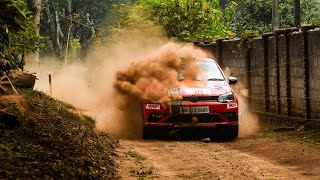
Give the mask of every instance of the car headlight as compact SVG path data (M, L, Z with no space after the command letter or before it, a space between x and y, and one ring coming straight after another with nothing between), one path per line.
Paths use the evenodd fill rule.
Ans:
M234 100L234 94L231 92L224 94L219 96L218 101L223 103L228 102L233 102Z

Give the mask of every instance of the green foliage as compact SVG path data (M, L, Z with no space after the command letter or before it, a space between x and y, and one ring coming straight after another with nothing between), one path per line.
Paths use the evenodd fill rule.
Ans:
M136 159L138 162L146 160L146 157L142 156L142 155L135 151L131 151L127 152L128 155Z
M0 60L0 75L3 75L11 69L22 69L24 65L24 54L35 51L39 44L40 37L36 34L34 26L31 21L31 17L23 0L3 0L0 4Z
M79 39L72 39L71 41L70 39L68 50L69 48L68 52L68 56L65 58L69 59L67 61L70 63L74 62L79 58L80 48L81 48L80 41Z
M302 25L320 25L320 1L318 0L302 0L301 6L302 12L301 11L302 21Z
M167 1L151 0L140 0L139 3L147 7L150 11L153 16L154 20L160 23L165 29L169 37L173 37L179 39L177 40L186 42L203 41L213 41L220 37L233 37L233 32L229 30L230 25L229 22L231 15L233 12L235 3L230 3L225 10L220 8L218 0L209 1L203 0L171 0Z
M218 0L211 1L201 0L175 0L177 1L169 0L165 1L155 0L140 0L131 6L125 5L116 6L114 11L116 15L116 22L112 29L119 32L133 26L140 26L136 29L149 29L151 28L156 29L159 25L165 32L169 38L173 38L183 42L206 41L213 41L221 37L233 37L234 33L230 29L230 19L236 5L233 1L228 5L226 9L221 9Z
M258 31L252 30L246 30L242 32L240 36L241 39L239 44L238 45L239 50L245 51L251 48L252 48L253 43L253 39L251 39L260 35Z
M103 36L108 38L103 39L103 42L109 42L126 41L128 37L137 34L143 34L148 35L161 34L162 29L158 26L157 26L156 22L152 20L152 15L146 7L139 4L119 4L113 6L114 20L113 24L107 28L110 30L104 33Z
M176 39L183 42L208 41L214 41L218 38L246 37L249 33L249 36L253 37L263 33L271 31L272 7L272 0L257 0L229 1L226 7L222 9L219 5L219 0L214 0L210 1L204 0L168 0L164 1L158 0L138 0L134 5L119 5L114 8L115 16L115 20L114 25L110 28L111 32L126 33L134 28L131 27L137 26L141 29L148 29L155 28L156 24L161 26L168 37ZM320 1L314 0L301 0L301 25L312 24L320 25ZM287 28L293 26L293 0L280 0L279 8L280 18L280 28Z
M22 69L25 64L25 62L23 56L19 55L20 54L11 53L5 50L4 51L3 53L0 53L0 76L2 76L6 74L12 69Z
M156 179L160 178L156 175L155 170L155 168L153 167L147 167L143 166L138 169L137 168L133 168L130 170L131 176L133 176L137 177L138 180Z
M245 1L240 1L233 16L232 17L232 25L234 29L237 33L240 33L246 30L255 30L261 32L259 33L269 31L270 28L271 30L272 7L272 0L266 0L268 1L262 0L257 0L253 1L249 0L243 0Z
M231 16L231 25L232 29L236 32L238 37L243 32L248 30L252 31L256 31L262 33L271 32L272 10L272 0L240 0L237 5L235 13ZM320 1L316 0L301 0L301 25L312 24L320 24ZM294 22L293 15L293 0L280 0L279 3L280 25L280 28L285 28L292 27Z

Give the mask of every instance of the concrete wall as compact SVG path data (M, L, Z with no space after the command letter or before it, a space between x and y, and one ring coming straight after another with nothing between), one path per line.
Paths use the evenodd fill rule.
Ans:
M310 77L309 83L310 83L309 91L310 93L310 106L311 104L310 111L311 117L314 118L318 117L320 120L320 30L312 30L308 32L308 44L309 64L309 69L308 73Z
M249 90L249 100L252 110L261 113L273 114L278 117L289 118L308 119L315 120L320 118L320 28L303 27L302 29L279 30L271 34L266 34L259 38L239 40L220 40L214 43L201 46L212 51L215 56L218 60L222 68L229 67L232 72L231 76L237 77Z

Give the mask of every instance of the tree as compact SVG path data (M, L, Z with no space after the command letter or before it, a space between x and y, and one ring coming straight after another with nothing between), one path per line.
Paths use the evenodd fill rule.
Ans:
M170 38L175 38L179 41L187 42L202 41L213 41L221 37L233 37L233 33L230 29L230 18L234 8L234 2L227 5L226 9L222 9L219 4L219 0L208 1L206 0L171 0L167 1L153 0L139 0L126 13L122 11L119 20L125 27L133 15L141 14L140 19L146 19L160 25L165 31ZM121 29L121 24L118 23L118 29Z
M40 25L40 16L41 12L42 0L27 0L27 4L29 9L32 13L32 15L31 19L35 27L36 34L39 35ZM34 52L36 53L32 53L32 57L30 57L36 61L39 61L39 51L38 49Z
M320 25L320 1L318 0L309 0L311 1L304 0L300 0L301 2L300 8L301 18L301 22L299 22L303 25Z
M21 0L3 0L0 4L0 75L6 74L10 69L23 69L25 63L24 59L24 55L34 51L38 48L39 42L39 36L37 36L36 32L31 20L31 16L27 9L25 2Z
M240 36L241 33L247 31L253 31L259 34L269 32L271 32L272 12L272 0L243 0L239 1L237 7L236 5L236 10L231 19L232 23L231 24L233 30ZM320 25L320 1L316 0L301 0L301 25L313 24ZM293 0L279 0L280 27L281 28L286 28L294 26L294 17Z
M121 4L113 6L114 20L110 26L108 26L108 30L101 34L102 40L100 43L115 43L125 41L132 36L140 36L141 34L151 36L161 36L163 31L161 27L157 25L157 23L153 20L152 15L146 7L136 3L132 4Z
M43 0L43 13L44 15L41 20L41 25L40 34L46 38L46 47L41 52L46 55L51 54L52 50L55 56L61 59L69 58L70 61L75 56L85 56L86 52L94 42L95 38L98 38L98 35L104 31L106 26L112 21L113 14L112 13L112 8L113 4L117 4L123 2L127 2L127 0L122 0L118 1L114 0L68 0L64 1L58 0Z
M300 17L300 0L293 0L294 8L294 25L295 27L299 27L300 25L301 18Z
M280 25L279 18L279 0L273 0L272 15L272 31L278 30Z

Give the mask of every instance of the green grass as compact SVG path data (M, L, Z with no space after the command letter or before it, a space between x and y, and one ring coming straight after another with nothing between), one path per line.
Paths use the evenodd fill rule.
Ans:
M296 127L295 130L291 131L275 132L273 130L278 128L287 127L293 127L288 125L279 123L280 124L274 123L260 123L261 125L261 132L256 136L265 137L276 138L281 139L288 140L299 143L303 143L320 145L320 132L319 130L311 129L298 131Z
M134 158L139 162L146 160L146 157L143 156L138 153L139 152L134 151L130 151L126 153L129 155L129 156Z
M79 113L71 106L52 98L41 92L26 90L19 90L19 93L24 96L26 100L32 104L34 110L18 116L19 126L11 128L0 128L0 179L112 179L116 177L116 173L113 161L111 157L117 144L115 140L104 133L95 130L95 121L90 117Z
M132 168L130 172L132 176L134 176L138 178L139 180L154 179L158 178L159 177L155 174L154 169L153 167L145 167L143 166L138 169L134 168Z
M146 157L142 155L135 151L128 151L126 154L131 157L133 158L139 163L138 166L134 167L132 167L130 171L131 175L132 176L136 177L140 180L153 179L158 178L158 177L155 172L154 167L145 167L142 163L142 161L146 160Z
M278 132L266 131L261 133L260 132L259 136L264 137L276 138L280 139L289 140L293 141L306 143L311 144L315 144L320 145L320 132L314 131L302 131L300 132L296 131L282 132Z

